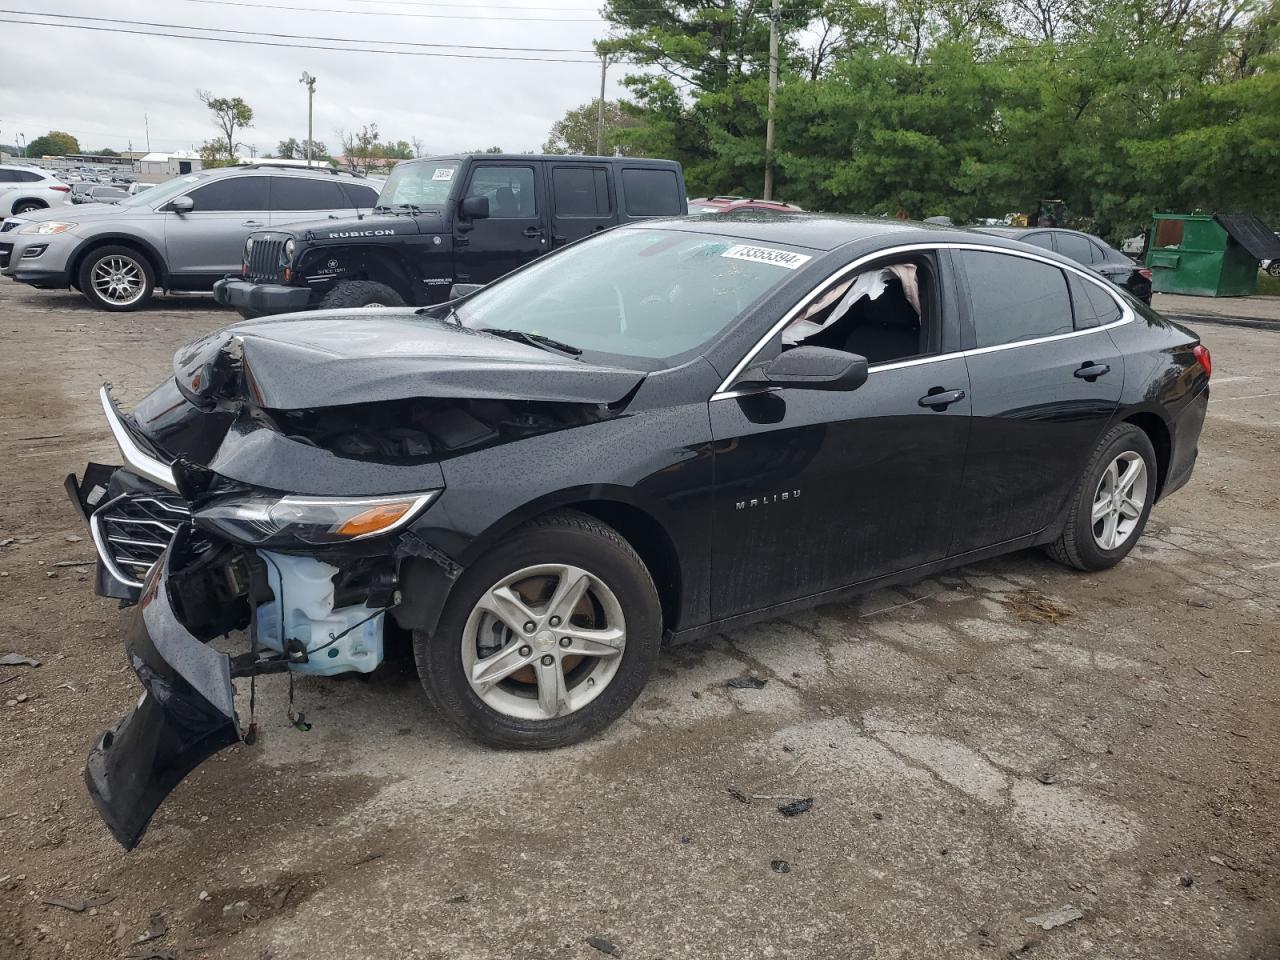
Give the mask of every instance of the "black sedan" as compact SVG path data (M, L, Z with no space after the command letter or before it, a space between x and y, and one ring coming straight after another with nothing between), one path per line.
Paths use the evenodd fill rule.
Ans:
M1097 273L1149 305L1152 294L1152 276L1149 268L1135 263L1130 257L1110 246L1099 237L1079 231L1054 228L982 228L981 232L1019 240L1037 247L1054 251Z
M1123 560L1141 534L1153 505L1189 480L1208 399L1210 356L1195 336L1070 260L999 237L890 222L773 214L710 220L658 220L616 228L536 261L482 290L434 308L313 313L238 324L178 351L172 376L126 415L103 388L102 403L125 466L92 465L67 483L99 549L98 592L138 604L127 655L145 690L135 709L93 747L85 774L93 799L118 840L134 846L159 803L192 767L255 729L235 707L232 680L280 670L325 675L375 669L396 631L409 635L425 692L444 718L486 745L522 748L562 747L599 731L629 708L655 667L663 641L693 638L1033 545L1078 570L1101 571ZM247 627L243 653L228 655L207 641Z

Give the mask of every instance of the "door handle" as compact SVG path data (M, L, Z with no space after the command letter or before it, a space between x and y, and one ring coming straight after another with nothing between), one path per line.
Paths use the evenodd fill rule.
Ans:
M257 228L266 225L262 222L252 220L247 221L242 221L241 226L246 227L250 227Z
M543 236L543 232L539 227L529 226L522 231L522 236L529 238L537 238Z
M939 386L931 389L929 393L919 399L918 404L922 407L930 407L936 410L945 410L948 406L965 398L966 394L963 389L945 390Z
M1079 367L1074 373L1075 377L1091 382L1095 381L1100 377L1110 372L1110 366L1106 364L1101 364L1090 362L1086 362Z

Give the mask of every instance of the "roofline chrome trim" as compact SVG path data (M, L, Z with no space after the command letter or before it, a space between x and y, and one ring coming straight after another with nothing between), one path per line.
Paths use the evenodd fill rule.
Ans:
M105 383L100 390L100 398L109 427L126 465L134 472L155 483L173 492L178 492L173 472L171 466L159 460L142 450L133 439L124 425L110 395L108 387Z
M726 399L728 395L741 395L732 385L764 346L786 327L800 311L816 298L828 285L873 261L900 253L923 252L946 249L979 251L1014 256L1043 263L1073 273L1103 289L1122 310L1122 319L1111 324L988 347L873 366L868 373L970 355L974 355L1072 337L1120 326L1135 319L1132 310L1114 291L1107 288L1101 278L1089 273L1082 267L1057 261L1030 251L1012 250L1004 247L968 242L934 242L906 244L888 247L860 257L840 268L820 282L769 329L732 369L712 395L711 400Z

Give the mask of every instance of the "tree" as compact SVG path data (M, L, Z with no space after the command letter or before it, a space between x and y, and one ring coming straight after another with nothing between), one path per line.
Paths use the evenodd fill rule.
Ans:
M30 157L53 156L62 156L80 152L80 146L77 139L67 132L52 130L46 134L29 141L26 146L26 155Z
M600 99L596 98L589 103L569 110L562 119L552 125L547 142L542 147L543 153L593 155L596 151ZM619 102L605 100L603 155L635 156L635 148L617 137L617 130L635 128L643 122L636 117L627 113Z
M97 151L96 150L96 155L110 157L119 157L120 153L109 147L104 147Z
M305 159L305 151L303 147L296 138L290 137L287 139L279 142L277 146L277 152L280 158L287 159Z
M234 153L228 153L226 143L219 139L213 139L204 142L199 151L203 168L210 169L236 165L239 160L238 155Z
M254 110L239 97L229 98L216 98L211 92L204 90L197 90L197 95L214 116L215 122L222 134L217 142L222 156L235 158L238 148L244 144L235 138L236 131L253 126Z

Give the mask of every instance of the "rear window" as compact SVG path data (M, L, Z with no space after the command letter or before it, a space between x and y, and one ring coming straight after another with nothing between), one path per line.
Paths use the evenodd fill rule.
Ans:
M348 204L337 183L299 177L272 177L271 209L281 211L316 211L347 208Z
M1080 264L1088 265L1097 262L1096 249L1088 239L1080 235L1069 233L1059 233L1057 239L1059 252L1064 256Z
M359 208L370 208L377 203L378 191L368 185L345 182L341 182L340 186L347 198L347 205Z
M1085 329L1109 324L1120 320L1123 314L1119 304L1098 285L1068 273L1068 279L1074 313L1076 329Z
M577 167L559 166L552 169L552 178L556 216L561 217L588 217L593 218L610 216L611 210L607 173L603 167Z
M626 201L626 213L631 216L669 216L681 214L681 196L675 171L669 170L631 168L623 170L621 175Z
M1047 264L1018 256L970 251L958 251L968 283L972 323L978 348L987 347L1070 332L1074 329L1071 304L1063 271Z

